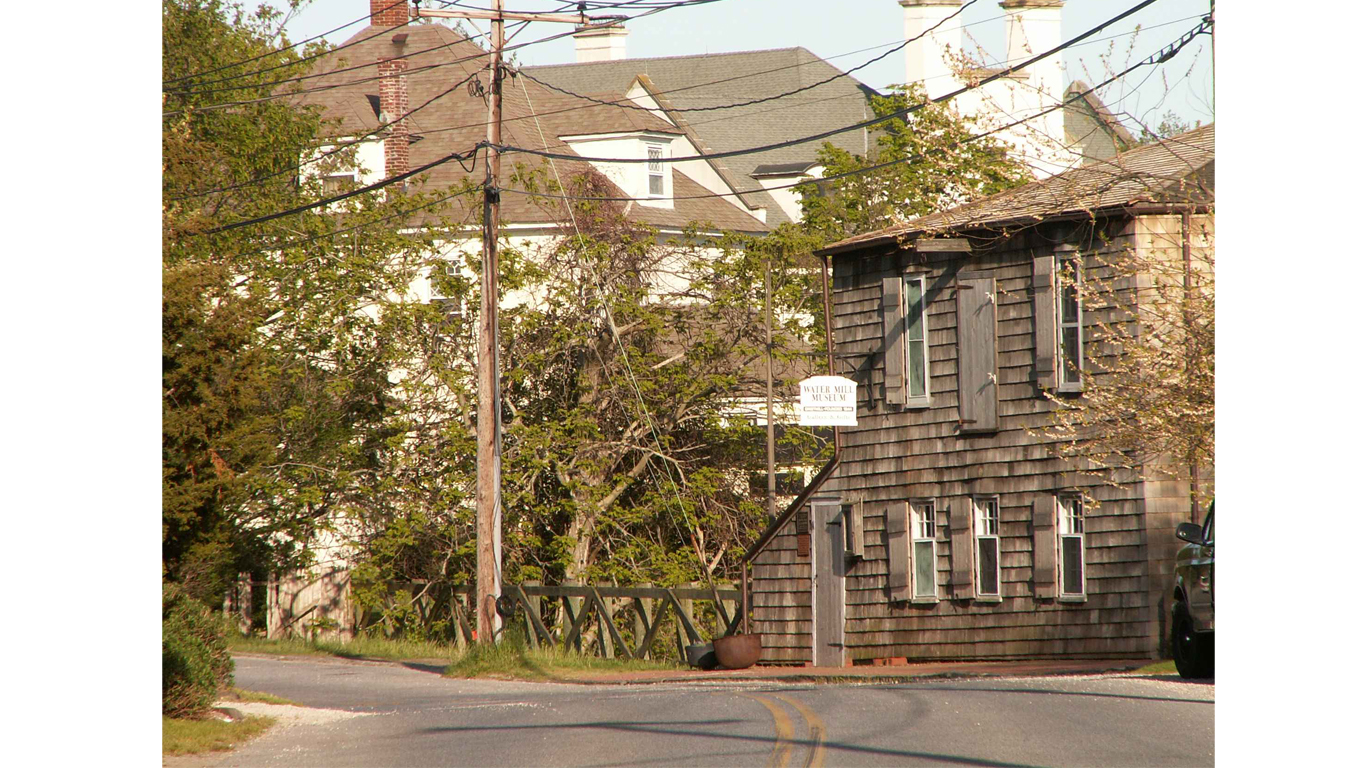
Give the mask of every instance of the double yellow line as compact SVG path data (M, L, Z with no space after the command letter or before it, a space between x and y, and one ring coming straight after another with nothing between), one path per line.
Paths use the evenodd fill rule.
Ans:
M775 744L768 763L769 768L787 768L792 755L794 730L793 723L779 702L784 702L793 708L805 719L807 728L807 738L810 748L805 765L806 768L822 768L825 754L825 724L818 714L799 701L783 694L773 693L768 696L758 694L742 693L741 695L756 700L768 709L774 720L775 732Z

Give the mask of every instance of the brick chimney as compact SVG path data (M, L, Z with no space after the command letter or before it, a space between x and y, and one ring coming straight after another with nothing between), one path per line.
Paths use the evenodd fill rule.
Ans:
M925 34L905 47L906 83L922 83L929 97L935 98L955 90L960 86L946 57L960 55L962 48L962 30L959 16L954 16L962 7L962 0L900 0L899 4L904 8L905 39L909 40ZM933 27L935 32L924 34Z
M626 38L628 31L623 25L612 26L580 29L574 35L576 50L576 61L580 63L626 59Z
M409 153L409 123L405 116L409 110L409 100L405 73L408 68L408 60L382 57L378 64L381 77L379 81L381 120L391 123L388 134L384 141L385 179L410 171Z
M371 26L390 27L408 23L411 17L411 11L410 0L370 0L370 12Z

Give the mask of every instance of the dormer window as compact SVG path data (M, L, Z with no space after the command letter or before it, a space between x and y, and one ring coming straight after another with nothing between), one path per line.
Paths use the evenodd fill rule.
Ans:
M647 144L647 154L648 196L653 197L662 197L666 196L664 154L664 146L657 144Z

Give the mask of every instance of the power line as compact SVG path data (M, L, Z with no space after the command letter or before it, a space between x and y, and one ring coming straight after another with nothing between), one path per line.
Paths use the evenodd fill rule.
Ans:
M1140 67L1156 65L1169 60L1209 26L1207 22L1203 22L1169 46L1085 91L1077 92L1067 99L1042 111L955 142L954 146L981 139L1018 126L1079 101L1098 90L1112 84ZM797 188L804 185L836 181L915 161L917 157L906 157L856 169L820 179L810 179L774 187L772 190ZM297 247L321 238L379 224L435 205L455 197L463 193L455 193L414 209L340 231L282 244L279 248ZM565 200L578 200L602 202L639 202L641 198L625 197L602 197L533 192L512 188L499 190L530 197ZM675 197L672 200L692 200L735 197L739 194L706 194Z
M474 158L481 146L478 145L467 153L452 153L404 173L389 177L381 181L334 196L272 214L261 216L224 225L189 236L217 234L256 224L262 223L325 206L359 195L378 190L402 181L436 167L452 161L461 161Z
M361 144L368 138L398 123L465 85L484 70L480 69L471 73L445 91L438 94L422 104L366 133L360 135L349 142L345 142L312 158L310 162L316 162ZM257 185L272 178L295 172L295 168L288 168L283 170L255 178L249 181L225 187L169 198L168 201L174 202L206 196L212 194L231 191Z
M1135 64L1085 91L1079 91L1057 104L1025 117L955 142L954 146L984 138L1024 124L1083 99L1097 90L1113 83L1140 67L1163 63L1192 41L1207 26L1202 23L1166 49ZM804 185L830 182L916 161L918 157L907 157L863 167L831 176L800 181L763 189L767 191L796 188ZM532 192L516 189L505 189L501 191L520 195L558 199L610 202L638 202L649 198L619 197L600 197ZM690 200L738 197L746 193L737 192L729 194L710 193L670 198L674 200Z
M842 71L837 70L835 74L813 83L785 92L731 104L699 107L672 107L671 110L677 112L705 112L749 106L785 98L827 84L873 64L930 34L977 2L977 0L970 0L956 11L930 28L871 59L851 69ZM640 106L629 101L607 101L577 93L546 82L522 70L518 74L553 90L577 98L603 105L653 112L650 108Z
M1051 49L1015 65L1003 69L972 84L946 94L873 119L799 138L762 146L675 158L670 158L669 163L678 163L696 160L714 160L776 150L820 140L851 131L871 127L898 117L904 117L933 103L943 103L994 81L1011 75L1061 51L1152 4L1158 0L1143 0L1130 9ZM506 145L500 145L492 148L500 152L516 152L560 159L596 162L640 164L651 162L650 158L608 158L568 155Z
M336 32L371 18L370 14L315 36L250 58L227 64L203 72L185 75L166 81L163 85L211 74L285 52L300 45L318 40ZM398 25L380 31L376 34L312 56L302 58L290 64L295 64L354 45L404 25ZM266 72L289 64L282 64L274 67L236 75L202 84L210 84ZM407 0L399 0L382 10L388 10L396 5L406 4Z

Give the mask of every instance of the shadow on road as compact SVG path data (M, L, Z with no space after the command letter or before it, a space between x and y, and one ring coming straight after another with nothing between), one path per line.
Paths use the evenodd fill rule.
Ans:
M600 730L648 734L696 737L773 744L773 737L745 735L711 731L699 731L697 726L713 726L739 722L735 720L716 721L636 722L614 721L562 724L488 726L472 727L435 727L420 729L416 733L437 734L449 734L469 732L555 730ZM1004 762L954 755L861 746L834 741L817 741L801 739L788 739L791 745L810 749L823 745L826 750L904 758L916 758L957 765L982 766L993 768L1033 768L1027 764ZM601 768L618 764L600 763ZM632 766L640 761L631 761Z

